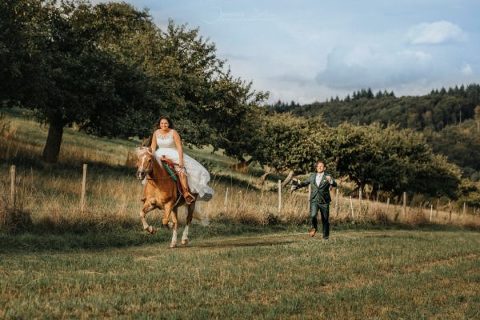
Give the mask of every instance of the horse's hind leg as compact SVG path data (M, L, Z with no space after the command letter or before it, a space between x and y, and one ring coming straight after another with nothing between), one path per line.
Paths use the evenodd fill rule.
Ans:
M177 235L178 225L177 212L177 208L175 208L171 211L173 212L172 217L173 228L171 244L170 243L170 248L175 248L177 244Z
M188 236L189 231L189 227L193 217L193 213L195 208L195 203L191 203L193 204L188 205L187 209L188 211L186 222L186 225L183 232L181 241L182 245L187 245L189 241Z
M145 204L141 211L140 212L140 217L143 227L144 230L151 234L153 234L157 231L156 230L153 226L149 225L145 218L147 213L153 210L154 208L154 206L150 204L145 203Z

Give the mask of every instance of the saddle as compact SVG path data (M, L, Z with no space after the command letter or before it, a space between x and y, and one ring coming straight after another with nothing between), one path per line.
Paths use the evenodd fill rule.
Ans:
M186 185L184 186L181 181L181 177L178 175L180 174L175 171L175 163L169 159L163 157L161 160L163 166L170 176L176 183L178 191L179 190L181 190L181 193L187 204L191 204L194 200L195 202L195 197L190 193L186 179L185 182Z
M174 162L164 157L161 160L162 165L168 173L173 180L177 183L177 186L181 185L180 184L179 177L175 170L175 166Z

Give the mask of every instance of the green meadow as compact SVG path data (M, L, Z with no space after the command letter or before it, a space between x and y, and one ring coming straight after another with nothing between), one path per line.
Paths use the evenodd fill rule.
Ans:
M480 236L477 216L469 215L448 218L448 212L430 222L427 213L411 207L405 217L397 204L384 205L365 200L359 207L355 201L355 220L349 214L351 205L347 197L340 197L338 211L332 209L332 229L330 241L307 237L307 193L284 194L282 211L277 210L276 176L272 177L264 187L255 184L261 174L259 168L251 167L249 173L232 172L233 160L211 150L189 149L190 153L209 167L216 196L201 207L203 213L196 217L190 231L190 244L186 247L168 249L171 231L162 229L152 236L142 232L139 220L141 186L134 176L131 154L138 142L95 138L67 128L58 165L47 165L38 160L47 130L17 110L6 117L9 125L1 138L1 202L3 225L0 236L0 319L113 318L176 319L480 319ZM17 174L16 212L9 209L9 167L16 164ZM79 210L81 164L88 163L86 211ZM148 216L149 222L158 227L160 211Z
M22 235L0 253L0 317L7 319L58 318L253 319L478 319L480 315L480 238L478 232L455 229L387 230L376 229L362 230L336 227L329 241L308 237L304 229L297 227L246 227L213 223L209 227L193 226L191 245L172 250L166 245L169 232L163 231L147 239L140 231L129 234L75 235ZM63 241L76 248L51 249ZM96 238L104 243L85 243L82 237ZM119 246L108 245L121 242L115 236L132 238ZM230 229L243 229L244 234L229 233ZM3 234L2 243L8 239Z

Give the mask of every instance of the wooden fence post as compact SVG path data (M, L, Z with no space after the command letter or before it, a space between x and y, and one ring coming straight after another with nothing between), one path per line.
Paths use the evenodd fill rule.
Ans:
M450 199L448 204L449 210L449 222L451 222L452 216L452 208Z
M85 209L86 199L86 195L85 197L86 191L86 182L87 168L87 164L83 164L83 168L82 185L81 191L80 208L81 212L83 213Z
M354 211L352 199L352 196L349 197L350 201L350 207L352 220L354 220Z
M308 187L308 199L307 197L309 212L310 214L311 205L310 201L311 191L311 184L309 184Z
M10 187L10 205L14 210L15 208L15 203L16 189L15 191L16 183L16 166L14 165L13 164L10 168L10 178L11 182Z
M464 201L463 205L463 209L462 214L465 215L466 213L466 204Z
M430 208L430 217L429 221L431 222L432 220L433 210L433 206L431 203Z
M360 187L359 192L359 212L357 216L361 216L362 212L362 190Z
M281 211L282 205L282 189L281 180L278 180L278 213L282 212Z
M335 217L338 217L339 212L338 201L339 193L338 188L335 188L336 192L335 190Z
M406 216L406 212L407 208L406 210L407 197L406 192L403 192L403 216L405 220Z
M224 203L224 209L225 213L227 212L228 200L228 186L226 189Z

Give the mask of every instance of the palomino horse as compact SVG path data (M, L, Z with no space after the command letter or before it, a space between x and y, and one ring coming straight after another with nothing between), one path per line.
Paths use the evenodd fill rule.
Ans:
M145 217L147 213L157 208L164 211L162 219L162 225L168 228L169 219L171 214L173 225L173 233L170 248L176 247L177 241L177 234L178 224L177 211L179 206L186 204L177 187L176 183L169 174L162 164L155 160L151 148L144 147L136 148L137 160L137 178L141 180L146 179L142 201L144 202L140 215L144 230L152 234L156 232L155 228L147 223ZM188 234L189 226L192 220L193 214L195 207L195 201L186 207L188 212L186 221L186 225L182 235L181 243L184 245L188 244Z

